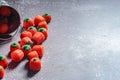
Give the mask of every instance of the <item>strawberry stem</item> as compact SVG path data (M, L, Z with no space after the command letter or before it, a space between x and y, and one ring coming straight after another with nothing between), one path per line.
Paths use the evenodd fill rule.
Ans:
M30 19L29 18L25 18L24 21L28 22Z
M37 58L34 58L33 61L37 61Z
M4 60L5 57L2 55L0 55L0 60Z
M14 42L14 44L13 42L11 46L13 47L17 47L18 45L18 43Z

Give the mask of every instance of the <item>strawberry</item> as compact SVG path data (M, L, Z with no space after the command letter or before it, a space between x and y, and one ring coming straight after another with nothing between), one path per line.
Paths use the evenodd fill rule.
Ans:
M8 24L3 24L1 25L0 26L0 33L3 34L7 33L8 31Z
M37 31L36 27L32 26L31 26L26 30L32 33L33 36Z
M8 60L5 56L1 55L0 56L0 64L3 68L7 67L8 63Z
M11 11L9 7L5 6L4 6L0 8L0 15L5 16L9 16L11 13Z
M45 36L45 40L48 36L48 30L47 30L44 28L38 28L38 31L42 33L43 33L43 35Z
M52 17L50 14L46 13L41 16L44 17L45 21L48 23L51 21Z
M42 45L34 45L32 48L33 51L37 51L38 54L41 59L44 54L44 46Z
M48 26L46 22L44 21L43 21L39 23L38 26L40 28L46 28L44 29L48 30Z
M36 15L34 19L34 23L36 26L41 22L46 20L42 17L43 16L38 15Z
M30 61L29 66L30 70L35 71L39 71L40 70L42 66L41 62L39 58L32 58Z
M30 28L29 27L34 25L34 21L30 18L25 18L23 22L23 28L28 29L26 28Z
M22 50L18 49L12 52L11 53L11 59L15 62L20 62L24 57L24 52Z
M27 56L28 56L29 60L30 60L35 57L38 58L39 58L39 56L37 52L38 51L33 51L29 52Z
M13 42L10 46L10 52L11 52L17 49L21 49L21 47L19 43L15 42Z
M37 32L33 35L32 40L37 44L41 44L45 39L45 35L44 37L43 33L39 32Z
M22 32L20 38L21 36L21 39L25 37L29 37L31 40L32 36L32 33L29 31L24 31Z
M32 45L33 44L32 40L28 37L25 37L21 39L20 44L22 46L26 44Z
M22 48L23 51L26 56L31 50L31 46L29 45L24 45Z

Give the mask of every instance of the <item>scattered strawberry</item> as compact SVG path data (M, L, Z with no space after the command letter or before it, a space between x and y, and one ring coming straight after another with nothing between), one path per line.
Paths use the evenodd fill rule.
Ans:
M46 13L41 16L44 17L45 21L48 23L51 21L52 17L50 14Z
M22 50L18 49L12 52L11 53L11 59L15 62L19 62L24 58L24 54Z
M31 46L29 45L24 45L22 48L23 51L26 56L31 50Z
M33 35L32 40L37 44L41 44L45 39L45 35L44 37L43 33L39 32L37 32Z
M25 37L21 39L20 44L22 46L26 44L32 45L33 44L32 40L28 37Z
M48 30L48 26L46 22L44 21L43 21L39 23L38 26L40 28L46 28L44 29Z
M36 15L34 19L34 23L36 26L41 22L46 20L42 17L43 16L38 15L37 16Z
M30 61L29 66L30 70L35 71L39 71L40 70L42 66L41 62L39 58L32 58Z
M8 63L8 60L5 56L1 55L0 56L0 64L3 68L7 67Z
M47 30L44 28L38 28L38 31L44 34L45 38L45 40L48 36L48 30Z
M39 58L37 51L31 51L31 52L27 54L29 55L27 55L29 59L30 60L35 57L38 58Z
M25 37L29 37L31 40L32 36L32 33L28 31L24 31L22 32L20 38L21 36L21 39Z
M31 26L26 30L32 33L33 36L37 31L36 27L32 26Z
M23 27L26 29L29 27L34 25L34 21L30 18L25 18L23 22Z
M38 54L41 59L44 53L44 46L42 45L34 45L32 49L33 51L37 51Z
M17 49L21 49L21 47L19 43L15 42L13 42L10 46L10 52L11 52Z

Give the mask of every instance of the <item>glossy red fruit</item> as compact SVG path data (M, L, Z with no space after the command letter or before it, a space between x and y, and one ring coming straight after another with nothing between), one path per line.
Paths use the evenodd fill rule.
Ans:
M26 30L32 33L33 36L37 31L36 27L32 26L31 26Z
M8 24L1 24L0 27L0 33L3 34L7 33L8 31Z
M9 7L5 6L1 7L0 8L0 15L5 16L9 16L11 13L11 11Z
M0 56L0 64L3 68L7 67L8 63L8 60L5 56L1 55Z
M22 46L27 44L32 45L33 44L32 40L28 37L25 37L21 39L20 44Z
M40 70L42 66L41 62L39 58L32 58L30 61L29 66L30 70L35 71L39 71Z
M29 27L34 25L34 21L30 18L25 18L23 22L23 28L28 29L26 28L30 28Z
M34 19L34 23L36 26L41 22L46 20L42 17L43 16L38 15L36 15Z
M37 51L38 54L40 58L42 58L44 54L44 46L42 45L34 45L32 49L33 51Z
M44 37L43 33L39 32L37 32L33 35L32 39L35 43L36 44L41 44L45 39L45 35Z
M38 31L44 34L45 38L45 40L48 36L48 30L47 30L44 28L38 28Z
M11 53L11 59L15 62L20 62L24 57L24 52L22 50L18 49L12 52Z
M27 56L28 56L29 60L32 60L30 59L37 57L35 58L39 58L39 56L37 52L38 51L32 51L30 52L29 52Z
M31 46L29 45L23 45L22 49L24 53L24 55L27 55L31 50Z
M13 42L10 46L10 52L15 51L13 50L21 49L21 47L19 43L15 42Z
M21 39L25 37L29 37L31 40L32 36L32 33L29 31L23 31L20 36Z
M48 30L48 26L46 22L44 21L43 21L39 23L38 26L40 28L46 28L44 29Z
M41 16L44 17L46 22L49 23L51 21L52 17L50 14L46 13Z

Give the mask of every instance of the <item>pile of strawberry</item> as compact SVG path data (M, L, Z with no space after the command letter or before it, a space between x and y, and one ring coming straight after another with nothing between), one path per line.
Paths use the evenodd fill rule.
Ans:
M18 63L22 61L23 59L28 58L29 62L29 70L35 71L39 71L40 70L42 66L41 59L43 57L44 53L44 46L41 44L47 39L48 35L48 24L51 20L52 16L46 13L42 15L39 15L35 16L34 20L30 18L25 18L23 22L23 29L25 29L21 32L20 39L22 39L18 42L13 42L10 46L10 56L13 62ZM0 58L0 77L1 79L4 75L4 68L8 65L8 61L6 57L1 55Z

